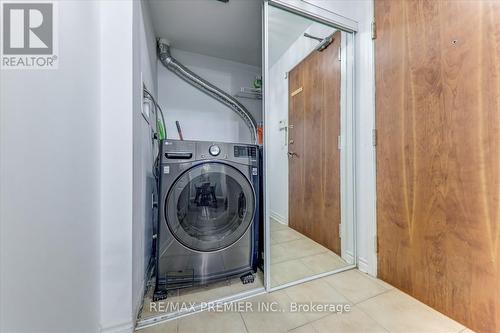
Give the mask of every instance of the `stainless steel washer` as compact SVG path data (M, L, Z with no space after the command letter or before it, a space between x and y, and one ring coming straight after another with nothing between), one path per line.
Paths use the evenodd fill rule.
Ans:
M235 276L241 276L256 271L259 245L259 222L260 216L259 189L259 147L254 145L192 141L164 140L161 146L159 170L160 175L159 220L157 246L155 299L166 298L166 290L185 287Z

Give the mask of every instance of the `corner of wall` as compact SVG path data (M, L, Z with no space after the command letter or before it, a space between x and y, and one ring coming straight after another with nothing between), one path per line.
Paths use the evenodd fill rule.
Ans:
M288 218L274 211L271 211L270 213L270 217L276 221L282 224L287 225L288 225Z
M134 322L139 314L148 280L148 269L151 257L151 251L153 238L153 224L152 193L155 186L152 171L154 160L155 147L151 145L151 124L146 121L141 113L143 88L143 83L157 100L157 71L156 38L153 27L148 1L141 0L133 2L133 80L132 84L133 104L133 184L132 259L132 313Z
M132 94L134 73L133 52L134 0L125 1L106 1L99 3L101 32L100 38L101 54L101 142L100 162L101 182L101 211L100 310L100 326L102 332L132 332L134 323L133 312L133 268L132 263L133 211L133 122L134 98Z

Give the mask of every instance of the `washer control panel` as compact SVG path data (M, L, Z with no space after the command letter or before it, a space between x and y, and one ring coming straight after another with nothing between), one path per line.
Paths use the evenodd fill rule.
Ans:
M257 150L256 147L246 146L234 146L234 157L247 157L256 158L257 154Z
M161 151L161 164L167 163L170 165L176 164L185 165L196 161L219 160L217 161L235 162L250 165L256 167L259 162L259 146L248 144L237 144L220 142L208 141L170 140L164 140Z

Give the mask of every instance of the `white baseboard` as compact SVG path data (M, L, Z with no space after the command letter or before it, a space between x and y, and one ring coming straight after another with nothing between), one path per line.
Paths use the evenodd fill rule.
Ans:
M280 214L273 211L270 212L270 217L280 223L286 225L288 225L288 221L286 217L285 217Z
M100 333L133 333L134 331L134 326L133 322L123 322L125 323L121 323L105 327L101 327Z
M340 254L342 254L342 258L348 263L351 264L355 264L354 259L353 253L349 251L345 251Z
M369 274L371 274L371 270L367 260L365 258L359 257L358 258L358 269L363 272Z

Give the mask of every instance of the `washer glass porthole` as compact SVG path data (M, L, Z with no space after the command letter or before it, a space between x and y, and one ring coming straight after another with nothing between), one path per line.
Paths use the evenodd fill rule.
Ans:
M165 211L167 225L175 238L182 244L191 249L206 252L221 250L237 242L245 233L253 221L255 210L255 195L251 183L240 171L230 165L219 163L205 163L193 167L185 172L175 181L166 198Z

